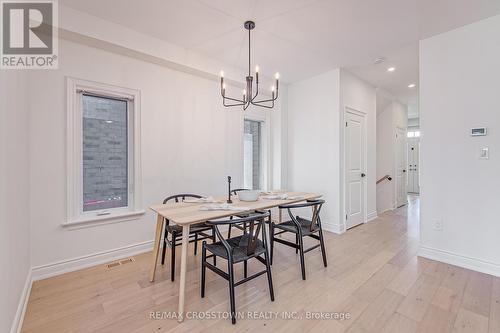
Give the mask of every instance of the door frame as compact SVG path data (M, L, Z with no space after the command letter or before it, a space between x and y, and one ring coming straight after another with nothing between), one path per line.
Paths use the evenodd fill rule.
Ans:
M407 195L408 191L407 190L407 176L408 176L407 172L403 172L404 174L403 178L403 182L405 185L405 191L406 195L404 200L404 204L398 206L398 189L397 172L398 164L397 155L398 157L397 136L399 130L405 133L403 135L404 142L403 146L407 149L407 129L402 127L398 126L394 128L394 137L395 141L394 158L394 195L393 210L408 204ZM407 152L406 150L406 154L403 154L404 158L404 170L408 171Z
M409 145L413 143L418 147L418 158L417 171L418 177L417 175L418 184L416 185L418 189L418 192L410 191L409 190L407 186L407 193L418 194L420 193L420 185L419 187L420 181L420 137L409 137L411 138L407 138L407 155L408 157L410 151L409 149ZM410 174L409 169L407 169L408 176L407 179L408 179ZM410 166L408 165L409 161L407 157L407 159L407 166ZM409 184L409 179L407 182L408 186Z
M347 228L347 223L346 214L347 210L346 203L346 185L347 177L346 158L345 154L346 150L346 135L345 124L347 117L347 113L355 114L364 118L364 138L363 142L364 148L364 172L366 175L363 186L364 194L363 198L364 202L364 219L363 223L367 222L368 187L368 176L367 171L368 155L368 114L365 112L345 105L343 112L341 114L342 117L340 125L340 138L341 142L340 147L340 194L340 213L339 220L341 223L339 233L345 232Z

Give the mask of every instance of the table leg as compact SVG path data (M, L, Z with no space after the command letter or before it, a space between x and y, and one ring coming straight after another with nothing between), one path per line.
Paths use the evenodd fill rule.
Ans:
M160 246L162 236L164 220L162 216L158 214L157 219L156 232L155 236L155 240L153 252L153 260L151 269L150 274L150 282L154 282L156 269L157 265L158 257Z
M189 225L184 225L183 228L182 238L181 259L180 278L179 291L178 314L178 322L182 322L184 319L184 312L185 292L186 274L187 258L187 254L189 239Z

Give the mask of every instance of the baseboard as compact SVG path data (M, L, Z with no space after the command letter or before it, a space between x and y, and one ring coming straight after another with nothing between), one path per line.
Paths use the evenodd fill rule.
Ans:
M150 251L153 249L153 240L127 246L96 253L80 257L65 260L45 265L34 267L32 269L32 279L35 281L70 272L90 267L108 262L130 256Z
M438 261L472 270L500 277L500 265L475 258L465 256L433 248L422 246L421 245L418 252L418 256Z
M369 222L377 218L378 217L377 212L378 211L374 211L372 212L367 215L366 222Z
M22 293L19 302L11 328L10 333L18 333L21 331L24 317L26 310L30 294L33 281L32 278L32 271L33 270L29 269L28 273Z
M336 234L341 234L345 232L345 227L342 226L337 224L323 223L322 224L322 229L326 231L335 233Z
M393 208L388 208L381 211L378 211L377 214L379 216L389 211L393 211L395 209Z

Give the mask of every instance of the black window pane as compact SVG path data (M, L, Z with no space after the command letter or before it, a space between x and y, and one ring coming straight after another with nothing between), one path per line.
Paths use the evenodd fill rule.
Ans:
M83 212L120 207L126 207L128 203L128 167L127 144L127 101L87 95L82 95L83 121Z

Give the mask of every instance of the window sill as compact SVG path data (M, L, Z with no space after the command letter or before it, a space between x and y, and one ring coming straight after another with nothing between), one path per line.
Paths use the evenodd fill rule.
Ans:
M61 225L69 230L79 229L109 224L129 221L138 219L147 212L144 210L137 210L135 211L123 212L110 215L102 216L96 216L70 220Z

